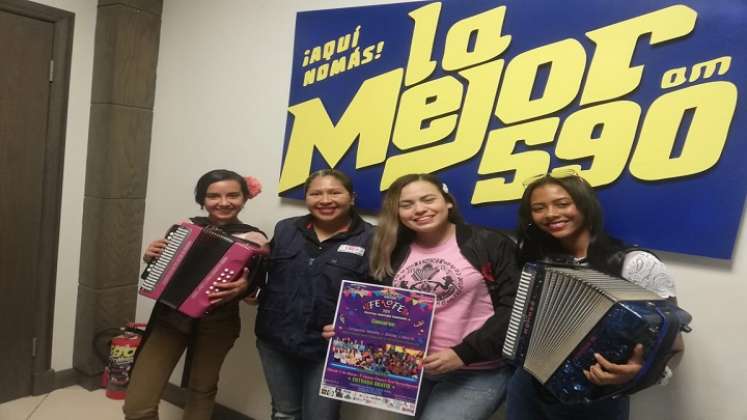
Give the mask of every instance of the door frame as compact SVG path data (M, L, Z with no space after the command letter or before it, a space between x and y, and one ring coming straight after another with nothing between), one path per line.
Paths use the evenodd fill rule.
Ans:
M52 343L60 219L64 155L72 47L73 45L74 13L25 0L0 0L0 10L27 17L52 23L54 28L52 55L54 62L54 70L50 90L43 180L41 221L38 233L42 239L37 256L39 263L38 277L34 279L34 307L40 309L34 314L33 324L36 356L32 364L32 394L37 395L49 392L55 388L55 375L51 367Z

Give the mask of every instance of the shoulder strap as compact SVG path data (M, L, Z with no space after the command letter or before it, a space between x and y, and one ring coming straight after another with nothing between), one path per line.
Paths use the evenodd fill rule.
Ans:
M263 231L256 227L243 223L234 223L220 226L220 229L228 234L232 234L254 232L258 232L267 238L267 236ZM211 225L211 224L208 218L203 216L191 217L190 220L191 222L199 226L207 226Z

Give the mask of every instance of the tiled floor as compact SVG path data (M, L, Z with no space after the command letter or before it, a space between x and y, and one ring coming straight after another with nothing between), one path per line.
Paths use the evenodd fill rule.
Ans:
M123 416L121 411L122 401L110 399L106 397L103 389L90 392L79 386L71 387L57 390L45 395L27 397L0 404L0 420L122 420ZM181 420L181 409L163 400L160 406L160 420Z

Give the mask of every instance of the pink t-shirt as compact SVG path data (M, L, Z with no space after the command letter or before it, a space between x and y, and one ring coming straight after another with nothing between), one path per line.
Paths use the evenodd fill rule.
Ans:
M462 342L465 336L482 326L487 319L495 313L483 276L464 257L459 250L455 235L444 243L432 248L424 248L412 243L410 247L410 254L395 276L393 282L394 287L419 290L434 293L437 297L437 301L429 348L431 354L454 346ZM496 367L501 363L496 361L471 364L467 368L483 369Z

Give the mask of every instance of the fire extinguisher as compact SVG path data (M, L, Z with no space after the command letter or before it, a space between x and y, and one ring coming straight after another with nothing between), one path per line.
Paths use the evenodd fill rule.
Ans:
M104 371L102 375L102 387L106 388L105 394L108 398L120 400L125 398L131 368L134 363L134 356L145 331L145 324L139 323L129 323L124 327L120 328L117 335L113 337L109 340L109 348L108 357L106 357Z

